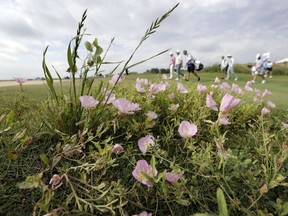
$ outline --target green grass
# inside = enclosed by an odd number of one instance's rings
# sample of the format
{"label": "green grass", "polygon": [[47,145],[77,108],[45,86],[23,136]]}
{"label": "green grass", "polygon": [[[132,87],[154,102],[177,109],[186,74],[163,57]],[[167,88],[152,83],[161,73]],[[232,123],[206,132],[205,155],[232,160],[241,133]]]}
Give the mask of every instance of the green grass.
{"label": "green grass", "polygon": [[[277,105],[277,108],[281,108],[286,109],[288,106],[288,99],[287,101],[288,90],[287,86],[288,80],[288,76],[273,76],[273,78],[267,78],[265,85],[261,84],[261,76],[257,79],[255,84],[251,87],[259,89],[262,93],[266,89],[272,92],[272,96],[267,98]],[[49,96],[49,92],[46,85],[29,85],[25,82],[23,85],[24,92],[27,97],[32,100],[38,101],[47,99]],[[162,78],[162,74],[154,74],[146,73],[144,74],[129,74],[121,85],[130,85],[131,89],[135,87],[135,82],[136,78],[146,78],[150,81],[155,82],[163,81]],[[14,99],[17,95],[20,89],[19,86],[11,86],[7,87],[0,87],[0,102],[2,107],[5,104],[10,104]],[[217,76],[219,77],[221,75],[218,73],[206,73],[200,72],[199,74],[201,77],[201,84],[209,86],[214,81]],[[249,74],[238,74],[239,78],[237,82],[232,79],[227,82],[231,85],[234,82],[240,86],[244,91],[244,87],[247,81],[252,79],[252,76]],[[197,85],[196,78],[192,75],[189,82],[180,81],[186,86],[193,85]],[[63,81],[64,93],[68,93],[69,81]],[[102,81],[106,82],[111,78],[105,78],[96,79],[94,86],[98,84]],[[60,84],[55,82],[56,90],[60,91]],[[175,79],[167,81],[172,84],[177,82],[174,80]],[[174,78],[176,77],[174,74]]]}

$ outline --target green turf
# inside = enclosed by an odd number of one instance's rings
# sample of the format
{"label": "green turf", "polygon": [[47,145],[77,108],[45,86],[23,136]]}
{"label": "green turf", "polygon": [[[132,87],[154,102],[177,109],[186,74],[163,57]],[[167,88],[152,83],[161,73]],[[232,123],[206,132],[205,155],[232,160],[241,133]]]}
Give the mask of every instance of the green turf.
{"label": "green turf", "polygon": [[[251,87],[259,89],[262,93],[266,89],[272,92],[272,95],[267,98],[277,105],[278,108],[282,108],[286,109],[288,106],[288,76],[273,76],[273,78],[267,78],[265,84],[261,84],[261,76],[257,79],[255,84]],[[46,85],[27,85],[29,84],[24,82],[23,87],[25,95],[31,99],[35,99],[37,101],[47,99],[49,96],[49,92]],[[0,101],[1,105],[13,102],[14,99],[21,87],[18,86],[11,86],[7,87],[0,87]],[[158,82],[162,80],[162,74],[133,74],[129,74],[121,85],[126,84],[134,88],[136,78],[146,78],[153,82]],[[212,84],[216,77],[221,75],[218,73],[206,73],[200,72],[201,79],[200,83],[204,85],[208,85]],[[252,76],[249,74],[237,74],[240,76],[236,82],[232,79],[227,82],[230,84],[235,83],[239,85],[243,90],[245,85],[248,80],[252,80]],[[197,83],[196,78],[192,74],[190,82],[182,81],[186,86],[190,84],[195,86]],[[68,93],[69,85],[69,81],[65,80],[63,83],[64,89],[64,93]],[[101,81],[107,82],[110,78],[100,78],[96,79],[95,84],[96,85]],[[60,84],[55,82],[55,86],[60,92]],[[175,79],[168,80],[169,83],[176,83]],[[174,78],[177,76],[174,73]]]}

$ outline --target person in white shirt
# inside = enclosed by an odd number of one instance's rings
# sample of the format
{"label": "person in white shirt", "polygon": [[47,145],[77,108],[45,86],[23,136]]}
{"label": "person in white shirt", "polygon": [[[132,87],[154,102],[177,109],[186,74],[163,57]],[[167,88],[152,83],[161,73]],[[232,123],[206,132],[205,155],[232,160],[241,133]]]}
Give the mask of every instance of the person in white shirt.
{"label": "person in white shirt", "polygon": [[256,62],[255,66],[256,70],[255,71],[253,80],[250,82],[254,83],[255,83],[255,82],[257,78],[257,76],[261,76],[262,78],[262,82],[260,83],[264,84],[265,82],[265,76],[264,78],[265,72],[263,68],[263,61],[260,54],[257,54],[256,57]]}
{"label": "person in white shirt", "polygon": [[170,61],[169,65],[170,71],[170,75],[169,79],[172,79],[173,78],[173,74],[175,66],[175,58],[172,52],[170,52]]}
{"label": "person in white shirt", "polygon": [[179,80],[180,75],[180,71],[182,67],[183,61],[182,57],[179,50],[177,50],[176,53],[177,55],[175,60],[175,64],[177,75],[177,76],[176,80]]}
{"label": "person in white shirt", "polygon": [[272,78],[272,70],[273,62],[270,60],[268,60],[267,64],[267,68],[266,69],[268,75],[269,73],[269,78]]}
{"label": "person in white shirt", "polygon": [[187,70],[185,78],[186,81],[189,81],[190,77],[190,73],[193,73],[194,76],[196,76],[198,81],[200,81],[200,76],[198,76],[198,75],[195,71],[195,63],[196,59],[189,53],[188,54],[187,50],[184,50],[183,53],[186,57],[186,63],[185,67],[187,67]]}
{"label": "person in white shirt", "polygon": [[228,57],[227,61],[228,59],[228,66],[226,80],[229,80],[230,76],[230,74],[233,74],[235,79],[233,80],[237,81],[238,77],[234,71],[234,60],[232,56],[233,55],[228,54],[227,57]]}
{"label": "person in white shirt", "polygon": [[221,59],[221,64],[218,66],[220,66],[221,74],[221,79],[224,79],[224,77],[227,72],[228,66],[228,62],[226,57],[224,56],[221,57],[222,61]]}

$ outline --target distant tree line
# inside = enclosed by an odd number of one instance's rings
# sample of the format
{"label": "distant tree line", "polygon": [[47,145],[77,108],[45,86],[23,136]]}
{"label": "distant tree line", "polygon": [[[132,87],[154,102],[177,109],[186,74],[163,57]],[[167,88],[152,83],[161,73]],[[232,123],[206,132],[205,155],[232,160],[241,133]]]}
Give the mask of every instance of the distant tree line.
{"label": "distant tree line", "polygon": [[[288,63],[275,64],[274,62],[273,67],[273,75],[288,75]],[[247,74],[251,73],[250,68],[249,70],[248,65],[250,65],[253,63],[247,63],[245,64],[236,64],[234,65],[234,69],[236,73],[242,73]],[[169,68],[151,68],[150,70],[146,70],[146,73],[161,74],[169,74],[170,72]],[[220,70],[219,65],[217,64],[212,64],[214,65],[210,65],[204,66],[204,69],[199,73],[206,72],[219,72]],[[181,69],[184,70],[184,68]]]}

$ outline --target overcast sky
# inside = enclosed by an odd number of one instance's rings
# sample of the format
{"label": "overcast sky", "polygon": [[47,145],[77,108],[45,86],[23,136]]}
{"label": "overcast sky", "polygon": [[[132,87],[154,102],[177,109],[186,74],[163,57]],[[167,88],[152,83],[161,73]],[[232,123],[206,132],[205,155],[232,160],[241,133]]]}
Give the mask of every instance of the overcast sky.
{"label": "overcast sky", "polygon": [[[234,58],[236,63],[242,63],[253,62],[257,53],[271,52],[271,61],[277,61],[288,57],[288,0],[282,0],[168,0],[80,0],[1,0],[0,5],[0,80],[22,77],[28,78],[43,77],[43,72],[41,67],[43,50],[49,45],[46,60],[51,72],[53,65],[63,77],[69,75],[66,71],[67,67],[66,54],[69,41],[75,36],[78,24],[85,9],[88,9],[85,24],[86,32],[92,35],[84,38],[82,42],[91,41],[96,37],[104,50],[108,47],[110,40],[115,37],[114,41],[106,59],[113,61],[126,61],[147,29],[156,18],[160,17],[180,1],[179,6],[143,44],[133,59],[131,63],[147,58],[170,47],[172,51],[187,49],[195,57],[207,65],[218,63],[223,54],[231,54]],[[142,72],[151,68],[167,68],[169,63],[169,53],[166,53],[140,66],[136,66],[132,71]],[[82,52],[80,58],[86,57],[86,53]],[[110,68],[103,68],[108,72]]]}

